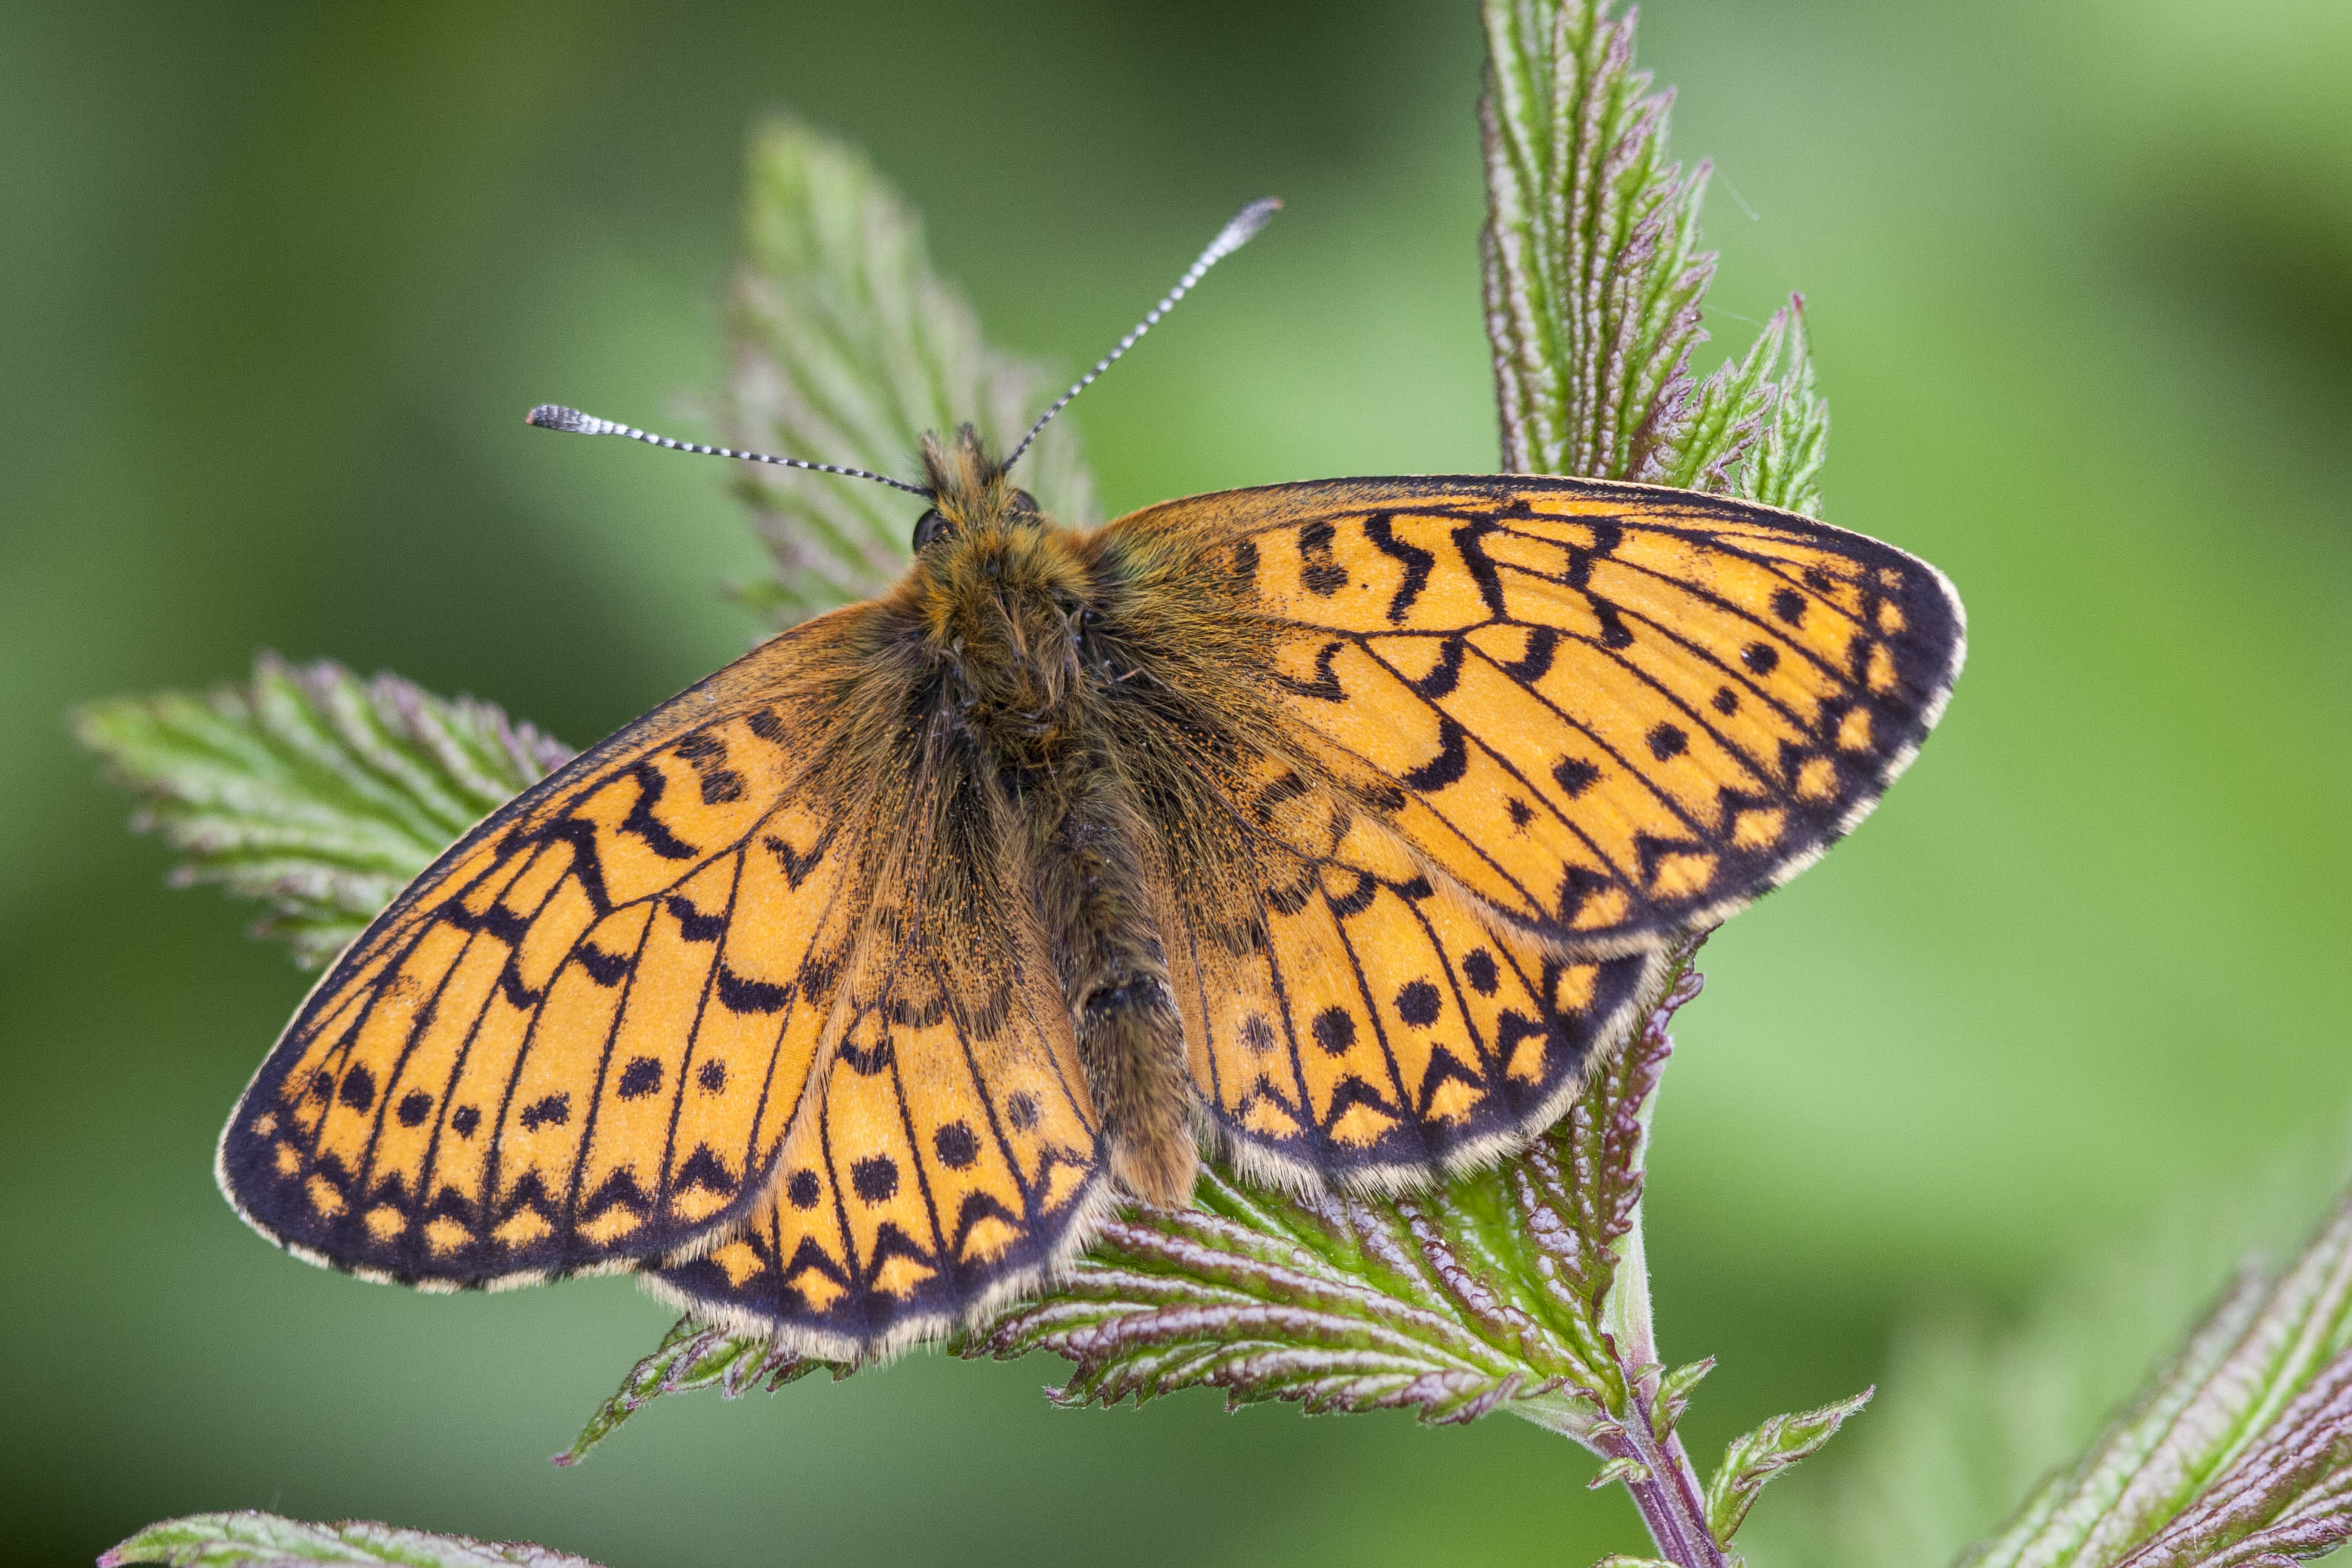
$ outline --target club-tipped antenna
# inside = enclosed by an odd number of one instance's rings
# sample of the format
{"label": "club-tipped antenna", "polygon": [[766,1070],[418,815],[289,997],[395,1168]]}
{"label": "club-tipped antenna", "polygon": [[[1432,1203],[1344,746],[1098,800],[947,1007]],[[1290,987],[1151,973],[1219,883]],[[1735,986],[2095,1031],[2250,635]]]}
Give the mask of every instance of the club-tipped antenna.
{"label": "club-tipped antenna", "polygon": [[1252,202],[1230,220],[1166,295],[1145,316],[1120,342],[1044,412],[1004,461],[1009,470],[1050,421],[1071,401],[1118,360],[1194,287],[1212,266],[1238,248],[1257,234],[1282,206],[1279,198],[1266,197]]}
{"label": "club-tipped antenna", "polygon": [[543,405],[530,410],[526,423],[541,427],[589,435],[615,435],[668,449],[769,464],[865,479],[880,483],[929,499],[931,491],[885,475],[859,468],[681,441],[592,416],[564,405]]}

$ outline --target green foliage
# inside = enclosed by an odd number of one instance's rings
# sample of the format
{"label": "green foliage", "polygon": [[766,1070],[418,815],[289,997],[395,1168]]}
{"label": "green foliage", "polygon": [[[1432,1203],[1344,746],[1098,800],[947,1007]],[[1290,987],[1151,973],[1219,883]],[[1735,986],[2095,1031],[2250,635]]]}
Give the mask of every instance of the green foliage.
{"label": "green foliage", "polygon": [[441,1535],[369,1521],[314,1524],[253,1510],[194,1515],[157,1523],[140,1531],[97,1558],[100,1568],[127,1568],[130,1564],[160,1563],[174,1568],[598,1568],[588,1560],[527,1542],[488,1542],[459,1535]]}
{"label": "green foliage", "polygon": [[257,658],[251,681],[197,694],[169,692],[90,702],[72,716],[77,739],[103,760],[110,778],[142,799],[134,826],[161,833],[184,858],[173,874],[175,884],[215,883],[270,910],[256,932],[285,940],[304,966],[322,965],[452,841],[485,815],[570,757],[570,750],[487,702],[437,698],[389,673],[363,681],[332,662],[296,668],[266,652]]}
{"label": "green foliage", "polygon": [[1706,1488],[1706,1506],[1708,1527],[1717,1543],[1728,1544],[1743,1522],[1755,1500],[1766,1485],[1794,1464],[1819,1452],[1848,1417],[1862,1410],[1875,1391],[1867,1390],[1851,1398],[1803,1413],[1778,1415],[1728,1444],[1724,1458]]}
{"label": "green foliage", "polygon": [[1680,440],[1661,481],[1682,488],[1717,490],[1814,516],[1822,510],[1817,479],[1827,451],[1827,405],[1816,394],[1800,298],[1794,297],[1771,318],[1744,356],[1727,363],[1696,389]]}
{"label": "green foliage", "polygon": [[2044,1482],[2009,1526],[1962,1559],[1971,1568],[2173,1568],[2274,1562],[2318,1555],[2352,1538],[2352,1198],[2346,1199],[2290,1268],[2274,1278],[2249,1267],[2174,1356],[2076,1465]]}
{"label": "green foliage", "polygon": [[1825,461],[1829,426],[1827,404],[1818,394],[1803,318],[1802,296],[1795,296],[1777,312],[1741,363],[1743,375],[1749,362],[1760,362],[1758,376],[1774,386],[1756,442],[1747,451],[1730,491],[1760,503],[1817,517],[1822,511],[1819,476]]}
{"label": "green foliage", "polygon": [[[958,1339],[968,1358],[1056,1352],[1072,1365],[1058,1401],[1106,1405],[1208,1385],[1236,1405],[1283,1399],[1316,1412],[1405,1408],[1435,1424],[1508,1411],[1582,1443],[1602,1460],[1593,1482],[1629,1489],[1663,1557],[1608,1559],[1619,1568],[1717,1568],[1764,1486],[1820,1449],[1871,1394],[1768,1421],[1733,1443],[1703,1489],[1675,1428],[1710,1360],[1667,1371],[1657,1356],[1640,1225],[1647,1139],[1675,1009],[1696,993],[1692,944],[1642,1029],[1525,1157],[1414,1195],[1286,1197],[1206,1172],[1191,1207],[1124,1211],[1054,1288]],[[1696,247],[1704,169],[1687,177],[1664,157],[1666,102],[1632,66],[1632,23],[1598,0],[1493,0],[1484,9],[1489,43],[1487,297],[1507,466],[1713,489],[1815,513],[1828,426],[1794,297],[1743,353],[1700,383],[1688,368],[1714,260]],[[363,683],[333,664],[295,669],[264,655],[247,685],[90,704],[75,729],[184,858],[178,875],[267,903],[266,931],[320,963],[470,824],[565,759],[565,749],[483,703],[436,699],[390,675]],[[2250,1272],[2084,1458],[2039,1488],[2014,1522],[1964,1559],[1969,1568],[2234,1568],[2318,1554],[2352,1538],[2352,1201],[2277,1279]],[[903,466],[919,432],[971,420],[1007,445],[1055,387],[1040,371],[985,346],[971,308],[928,268],[917,219],[859,156],[782,121],[757,136],[735,321],[734,439],[885,469]],[[780,571],[757,597],[785,616],[879,589],[904,562],[904,508],[878,490],[827,476],[758,470],[740,480]],[[578,1563],[547,1551],[358,1524],[315,1526],[246,1512],[159,1524],[108,1553],[103,1563]],[[572,1465],[651,1399],[699,1389],[773,1391],[830,1364],[682,1320],[556,1461]],[[1025,479],[1064,518],[1089,518],[1092,490],[1067,422],[1051,427]]]}
{"label": "green foliage", "polygon": [[1649,77],[1633,69],[1633,19],[1611,16],[1604,0],[1490,0],[1482,7],[1488,47],[1487,90],[1482,107],[1490,212],[1485,237],[1486,294],[1507,470],[1643,479],[1661,478],[1688,426],[1689,353],[1700,338],[1700,303],[1714,271],[1713,258],[1696,249],[1705,169],[1689,177],[1664,158],[1667,95],[1648,93]]}
{"label": "green foliage", "polygon": [[601,1406],[569,1449],[553,1458],[556,1465],[568,1468],[583,1459],[590,1449],[652,1399],[668,1394],[716,1388],[724,1398],[736,1399],[760,1386],[772,1393],[821,1368],[830,1367],[839,1378],[853,1369],[804,1358],[761,1340],[740,1337],[682,1319],[670,1329],[655,1351],[636,1363],[615,1394]]}
{"label": "green foliage", "polygon": [[1627,479],[1730,493],[1814,514],[1827,435],[1827,408],[1815,391],[1798,299],[1773,316],[1748,352],[1699,384],[1689,371],[1716,258],[1697,248],[1706,165],[1687,176],[1665,157],[1669,93],[1651,94],[1649,75],[1633,68],[1633,17],[1612,16],[1608,0],[1486,0],[1487,90],[1482,108],[1490,209],[1484,241],[1486,311],[1500,410],[1504,469]]}
{"label": "green foliage", "polygon": [[1406,1407],[1431,1422],[1461,1422],[1520,1404],[1537,1420],[1591,1440],[1629,1398],[1629,1379],[1613,1345],[1609,1300],[1622,1242],[1637,1222],[1644,1110],[1671,1051],[1667,1022],[1699,986],[1685,966],[1644,1026],[1559,1124],[1521,1159],[1454,1180],[1430,1194],[1386,1199],[1338,1194],[1303,1200],[1273,1195],[1209,1172],[1185,1210],[1137,1210],[1113,1222],[1052,1294],[1007,1312],[973,1339],[964,1353],[1011,1357],[1046,1348],[1075,1363],[1062,1402],[1109,1404],[1200,1384],[1220,1388],[1233,1404],[1293,1399],[1312,1411]]}
{"label": "green foliage", "polygon": [[[1061,385],[1044,367],[988,345],[970,303],[929,266],[919,216],[857,151],[786,118],[756,130],[751,149],[742,251],[729,321],[734,360],[725,419],[733,445],[919,479],[913,467],[920,436],[973,423],[999,452],[1008,450]],[[745,464],[737,486],[776,562],[775,578],[745,587],[744,596],[782,623],[885,591],[899,578],[910,552],[905,497],[866,480]],[[1093,483],[1067,416],[1052,424],[1024,459],[1024,483],[1055,518],[1077,526],[1096,521]]]}

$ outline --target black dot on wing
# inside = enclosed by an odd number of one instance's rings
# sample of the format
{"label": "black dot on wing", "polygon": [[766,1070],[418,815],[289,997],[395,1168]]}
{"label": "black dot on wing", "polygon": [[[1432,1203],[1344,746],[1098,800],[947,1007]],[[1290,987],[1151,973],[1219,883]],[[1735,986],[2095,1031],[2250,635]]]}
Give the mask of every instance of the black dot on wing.
{"label": "black dot on wing", "polygon": [[618,1097],[625,1100],[635,1100],[658,1092],[664,1078],[662,1063],[650,1056],[639,1056],[629,1062],[622,1073],[617,1085]]}
{"label": "black dot on wing", "polygon": [[940,1127],[934,1136],[935,1148],[941,1162],[950,1169],[961,1171],[972,1165],[980,1152],[979,1141],[971,1128],[960,1119]]}
{"label": "black dot on wing", "polygon": [[1717,713],[1727,716],[1734,714],[1740,705],[1738,694],[1728,686],[1721,686],[1712,700],[1712,705]]}
{"label": "black dot on wing", "polygon": [[1317,1043],[1326,1050],[1335,1055],[1345,1052],[1353,1043],[1356,1032],[1355,1021],[1348,1012],[1337,1005],[1324,1009],[1316,1016],[1312,1025],[1312,1032]]}
{"label": "black dot on wing", "polygon": [[335,1081],[332,1074],[320,1068],[313,1073],[310,1081],[309,1093],[314,1099],[323,1102],[330,1100],[333,1093]]}
{"label": "black dot on wing", "polygon": [[1571,800],[1578,797],[1600,778],[1600,769],[1591,762],[1580,758],[1563,757],[1553,767],[1553,777]]}
{"label": "black dot on wing", "polygon": [[413,1090],[402,1099],[397,1109],[397,1117],[402,1126],[413,1128],[421,1125],[429,1114],[433,1105],[433,1098],[423,1090]]}
{"label": "black dot on wing", "polygon": [[886,1155],[875,1155],[854,1162],[851,1172],[853,1189],[858,1197],[868,1203],[882,1203],[892,1197],[898,1189],[899,1175],[895,1161]]}
{"label": "black dot on wing", "polygon": [[1687,733],[1675,725],[1662,722],[1649,731],[1645,740],[1654,759],[1663,762],[1683,753],[1687,748]]}
{"label": "black dot on wing", "polygon": [[1515,796],[1509,799],[1507,805],[1507,811],[1515,827],[1524,828],[1534,817],[1533,809],[1524,801]]}
{"label": "black dot on wing", "polygon": [[450,1125],[461,1139],[469,1139],[478,1127],[480,1117],[478,1108],[468,1105],[458,1108],[451,1116]]}
{"label": "black dot on wing", "polygon": [[1414,1026],[1424,1027],[1434,1023],[1440,1016],[1442,1004],[1440,994],[1435,986],[1426,980],[1416,979],[1404,986],[1396,998],[1398,1012],[1406,1023]]}
{"label": "black dot on wing", "polygon": [[375,1084],[373,1075],[365,1066],[355,1064],[347,1070],[342,1079],[340,1092],[340,1099],[344,1105],[355,1110],[365,1111],[373,1105],[375,1094]]}
{"label": "black dot on wing", "polygon": [[1026,1131],[1034,1127],[1038,1121],[1039,1110],[1036,1100],[1026,1090],[1015,1092],[1009,1096],[1005,1103],[1006,1121],[1016,1131]]}
{"label": "black dot on wing", "polygon": [[1779,653],[1772,646],[1759,641],[1748,644],[1742,651],[1741,660],[1750,671],[1759,674],[1766,674],[1775,668],[1779,661]]}
{"label": "black dot on wing", "polygon": [[785,1193],[789,1202],[797,1209],[805,1211],[815,1208],[821,1194],[821,1185],[815,1172],[803,1169],[793,1173],[785,1185]]}
{"label": "black dot on wing", "polygon": [[1254,1053],[1263,1054],[1273,1049],[1276,1044],[1275,1032],[1265,1016],[1254,1011],[1244,1017],[1240,1026],[1240,1037],[1244,1047]]}
{"label": "black dot on wing", "polygon": [[1806,601],[1802,595],[1791,589],[1782,589],[1773,593],[1771,605],[1775,616],[1791,626],[1801,625],[1805,612]]}
{"label": "black dot on wing", "polygon": [[1805,568],[1802,580],[1811,587],[1821,592],[1830,591],[1834,585],[1834,581],[1829,574],[1818,566]]}
{"label": "black dot on wing", "polygon": [[698,1070],[697,1078],[698,1085],[705,1093],[714,1095],[723,1092],[727,1082],[727,1068],[722,1060],[712,1058],[703,1062]]}
{"label": "black dot on wing", "polygon": [[555,1093],[546,1096],[529,1106],[520,1113],[520,1123],[525,1131],[534,1131],[546,1125],[562,1126],[568,1123],[570,1110],[568,1094]]}
{"label": "black dot on wing", "polygon": [[1498,986],[1498,971],[1493,956],[1483,947],[1472,950],[1463,960],[1463,971],[1471,986],[1482,995],[1493,995]]}

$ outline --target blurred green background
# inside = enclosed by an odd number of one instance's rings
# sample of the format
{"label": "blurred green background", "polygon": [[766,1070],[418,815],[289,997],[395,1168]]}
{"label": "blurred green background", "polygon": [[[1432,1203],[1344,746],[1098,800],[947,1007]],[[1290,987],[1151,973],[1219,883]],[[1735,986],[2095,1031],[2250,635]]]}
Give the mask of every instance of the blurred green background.
{"label": "blurred green background", "polygon": [[[162,890],[164,860],[64,739],[61,712],[85,696],[236,677],[257,645],[484,695],[583,744],[743,649],[756,627],[717,591],[759,563],[719,468],[525,431],[521,411],[548,398],[688,435],[722,363],[718,322],[748,121],[782,105],[866,146],[929,217],[935,254],[1006,344],[1081,364],[1109,344],[1243,198],[1278,192],[1286,216],[1078,407],[1111,511],[1192,490],[1319,475],[1491,468],[1496,447],[1478,299],[1477,32],[1471,5],[1239,0],[185,6],[39,1],[0,8],[0,1554],[65,1564],[172,1512],[249,1506],[538,1539],[622,1566],[685,1563],[1568,1563],[1639,1545],[1632,1516],[1558,1439],[1502,1417],[1465,1432],[1175,1398],[1140,1412],[1058,1413],[1037,1395],[1055,1365],[972,1366],[929,1358],[742,1405],[703,1396],[655,1408],[572,1474],[544,1464],[669,1316],[617,1279],[478,1299],[425,1299],[303,1268],[243,1229],[209,1181],[212,1138],[306,981],[218,898]],[[2352,1092],[2352,10],[2340,2],[1656,0],[1643,18],[1643,62],[1678,88],[1675,151],[1715,157],[1716,353],[1801,288],[1834,417],[1828,515],[1935,559],[1969,598],[1975,653],[1941,736],[1853,843],[1714,941],[1659,1123],[1650,1240],[1669,1353],[1723,1358],[1688,1426],[1703,1459],[1735,1430],[1881,1377],[1896,1327],[1926,1311],[2014,1312],[2073,1255],[2147,1233],[2153,1216],[2341,1134]],[[2247,1234],[2292,1233],[2301,1211],[2242,1215]]]}

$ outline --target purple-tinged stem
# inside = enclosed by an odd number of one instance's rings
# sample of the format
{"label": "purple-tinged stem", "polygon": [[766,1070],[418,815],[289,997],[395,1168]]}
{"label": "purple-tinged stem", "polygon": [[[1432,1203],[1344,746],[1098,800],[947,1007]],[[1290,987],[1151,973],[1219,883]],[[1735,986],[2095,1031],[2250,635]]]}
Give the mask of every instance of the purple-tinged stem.
{"label": "purple-tinged stem", "polygon": [[1727,1558],[1708,1530],[1703,1495],[1696,1472],[1676,1434],[1670,1431],[1663,1443],[1655,1437],[1652,1425],[1652,1395],[1644,1381],[1633,1387],[1627,1420],[1601,1436],[1601,1445],[1611,1458],[1631,1459],[1642,1467],[1642,1474],[1624,1482],[1662,1557],[1682,1568],[1727,1568]]}

